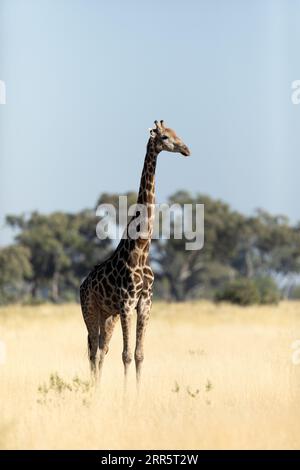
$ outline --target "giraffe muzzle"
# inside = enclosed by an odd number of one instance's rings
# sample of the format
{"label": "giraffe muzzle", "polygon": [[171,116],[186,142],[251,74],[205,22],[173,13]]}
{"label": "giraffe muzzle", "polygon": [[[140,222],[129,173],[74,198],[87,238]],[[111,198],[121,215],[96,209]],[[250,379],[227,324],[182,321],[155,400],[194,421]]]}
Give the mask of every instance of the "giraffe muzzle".
{"label": "giraffe muzzle", "polygon": [[191,153],[190,152],[189,148],[185,145],[181,147],[180,152],[183,155],[187,157],[188,155],[189,157]]}

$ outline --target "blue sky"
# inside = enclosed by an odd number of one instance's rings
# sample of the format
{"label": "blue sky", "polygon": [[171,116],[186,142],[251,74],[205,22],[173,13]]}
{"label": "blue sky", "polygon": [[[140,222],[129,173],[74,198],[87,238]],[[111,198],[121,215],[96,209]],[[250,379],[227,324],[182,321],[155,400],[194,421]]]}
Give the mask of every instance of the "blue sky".
{"label": "blue sky", "polygon": [[[0,106],[0,211],[2,219],[5,214],[27,212],[35,209],[47,212],[55,210],[75,211],[93,205],[102,191],[121,192],[137,190],[148,136],[147,131],[155,119],[163,119],[181,135],[192,150],[190,159],[167,153],[160,154],[157,172],[157,200],[162,203],[173,191],[182,188],[205,193],[228,202],[236,209],[251,214],[255,208],[262,207],[273,213],[286,213],[293,222],[299,219],[300,184],[300,107],[291,103],[291,82],[300,78],[299,48],[300,40],[300,3],[293,0],[227,0],[147,1],[97,0],[0,0],[0,79],[6,82],[7,104]],[[7,242],[7,232],[2,231],[0,243]]]}

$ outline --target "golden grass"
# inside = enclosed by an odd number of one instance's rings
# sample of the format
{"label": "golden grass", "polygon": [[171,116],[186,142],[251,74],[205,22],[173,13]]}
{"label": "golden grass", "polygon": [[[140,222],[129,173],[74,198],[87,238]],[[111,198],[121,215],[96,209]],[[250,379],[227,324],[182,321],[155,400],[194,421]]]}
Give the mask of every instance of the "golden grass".
{"label": "golden grass", "polygon": [[[138,401],[135,392],[134,364],[131,369],[129,391],[124,401],[121,353],[122,346],[120,323],[116,328],[104,366],[101,389],[90,391],[84,381],[89,379],[85,329],[78,305],[26,307],[10,307],[0,309],[0,340],[6,342],[7,360],[0,367],[0,447],[7,449],[125,449],[173,449],[292,448],[300,448],[300,367],[292,364],[292,343],[300,337],[300,302],[283,302],[277,307],[256,307],[242,308],[205,302],[181,304],[155,303],[148,328],[142,390]],[[54,379],[49,390],[50,373],[57,373],[62,380]]]}

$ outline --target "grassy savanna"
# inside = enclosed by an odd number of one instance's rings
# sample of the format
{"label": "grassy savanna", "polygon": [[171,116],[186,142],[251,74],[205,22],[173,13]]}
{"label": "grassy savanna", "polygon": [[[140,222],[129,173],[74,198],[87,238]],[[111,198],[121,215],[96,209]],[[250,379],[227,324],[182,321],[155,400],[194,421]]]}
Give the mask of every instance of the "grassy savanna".
{"label": "grassy savanna", "polygon": [[283,302],[277,307],[264,306],[242,308],[224,304],[218,305],[206,302],[175,304],[155,303],[147,333],[142,389],[138,401],[135,394],[134,363],[131,368],[128,396],[123,396],[123,371],[121,357],[122,345],[120,323],[116,328],[104,366],[101,388],[95,390],[90,388],[86,341],[86,332],[78,305],[12,306],[0,309],[0,340],[6,344],[6,362],[0,366],[0,447],[6,449],[60,449],[64,448],[100,449],[145,448],[172,449],[289,448],[300,448],[300,366],[292,363],[292,343],[300,337],[300,302]]}

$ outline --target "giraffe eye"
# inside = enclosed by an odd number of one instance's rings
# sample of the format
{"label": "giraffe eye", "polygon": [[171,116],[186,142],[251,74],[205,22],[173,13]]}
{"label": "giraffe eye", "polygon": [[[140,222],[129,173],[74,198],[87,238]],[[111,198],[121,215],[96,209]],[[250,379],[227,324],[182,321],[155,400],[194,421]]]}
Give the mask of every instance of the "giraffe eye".
{"label": "giraffe eye", "polygon": [[167,140],[168,138],[168,136],[164,135],[160,138],[162,138],[162,140]]}

